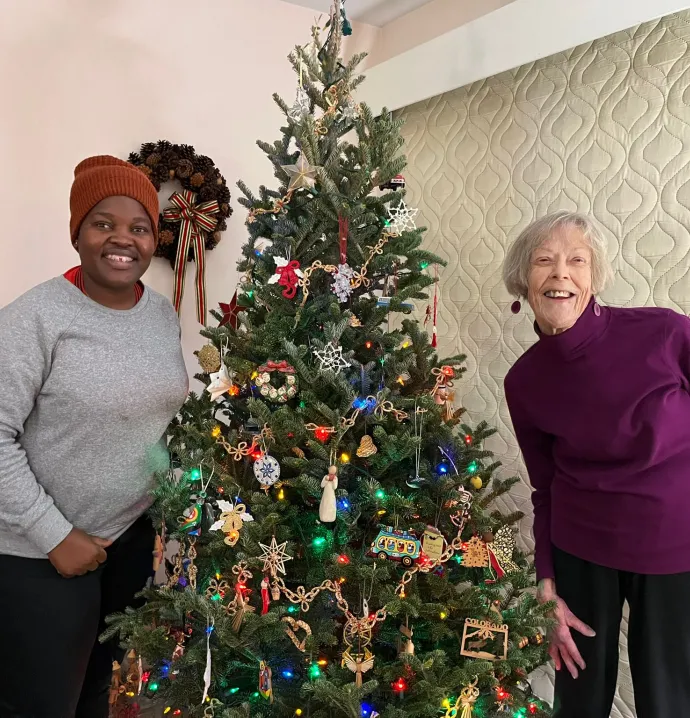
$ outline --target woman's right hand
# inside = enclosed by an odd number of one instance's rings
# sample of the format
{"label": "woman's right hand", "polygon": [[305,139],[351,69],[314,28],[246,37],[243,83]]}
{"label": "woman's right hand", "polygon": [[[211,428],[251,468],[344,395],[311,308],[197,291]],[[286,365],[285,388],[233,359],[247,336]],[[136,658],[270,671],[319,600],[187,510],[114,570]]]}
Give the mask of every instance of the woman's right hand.
{"label": "woman's right hand", "polygon": [[594,637],[596,634],[594,630],[574,615],[563,600],[557,595],[555,581],[551,579],[544,579],[539,583],[538,598],[540,603],[555,602],[556,605],[553,614],[556,624],[549,633],[549,653],[554,662],[556,670],[560,670],[564,664],[574,679],[578,678],[579,673],[578,668],[584,670],[586,665],[571,635],[571,628],[588,637]]}
{"label": "woman's right hand", "polygon": [[92,536],[74,527],[65,539],[54,549],[48,555],[50,561],[61,576],[68,578],[83,575],[98,568],[98,566],[106,561],[107,557],[105,550],[113,542],[98,537]]}

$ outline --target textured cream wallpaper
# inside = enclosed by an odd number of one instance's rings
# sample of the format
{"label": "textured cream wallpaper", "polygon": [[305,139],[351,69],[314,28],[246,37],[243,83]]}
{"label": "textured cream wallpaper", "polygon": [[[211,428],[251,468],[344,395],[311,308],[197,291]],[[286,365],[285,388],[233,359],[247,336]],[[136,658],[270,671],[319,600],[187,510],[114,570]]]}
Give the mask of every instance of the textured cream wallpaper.
{"label": "textured cream wallpaper", "polygon": [[[449,261],[440,278],[439,342],[441,354],[466,353],[468,370],[456,394],[474,422],[485,418],[500,430],[490,446],[504,463],[506,473],[525,476],[503,396],[503,379],[509,367],[535,339],[531,316],[524,312],[515,318],[509,311],[511,300],[500,282],[500,268],[507,246],[525,225],[538,216],[561,207],[593,213],[605,226],[617,282],[602,299],[611,305],[664,305],[690,314],[690,12],[684,11],[487,79],[402,110],[407,155],[408,203],[420,207],[421,223],[428,227],[427,246]],[[631,718],[635,715],[625,649],[614,717]],[[529,489],[526,483],[517,488],[507,504],[530,512]],[[522,531],[525,544],[532,546],[527,520]],[[543,692],[548,692],[547,677],[537,678]]]}

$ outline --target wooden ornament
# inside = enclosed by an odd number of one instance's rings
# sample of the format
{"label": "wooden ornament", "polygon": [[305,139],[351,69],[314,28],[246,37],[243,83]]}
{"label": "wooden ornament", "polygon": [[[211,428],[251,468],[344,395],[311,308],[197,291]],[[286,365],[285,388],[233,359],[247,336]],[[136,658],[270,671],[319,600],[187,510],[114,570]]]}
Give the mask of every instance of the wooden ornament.
{"label": "wooden ornament", "polygon": [[365,434],[362,438],[359,446],[356,452],[357,456],[361,458],[367,458],[377,453],[378,450],[371,436]]}
{"label": "wooden ornament", "polygon": [[[467,618],[465,622],[461,646],[461,655],[474,658],[493,661],[499,659],[506,660],[508,651],[508,626],[496,624],[490,622]],[[501,641],[502,650],[498,655],[482,650],[488,641],[494,641],[497,637]]]}
{"label": "wooden ornament", "polygon": [[479,697],[481,691],[477,688],[478,680],[476,677],[473,682],[462,689],[460,695],[453,706],[449,707],[444,718],[471,718],[474,705]]}
{"label": "wooden ornament", "polygon": [[520,637],[518,640],[518,646],[520,649],[524,649],[529,643],[529,639],[526,637]]}
{"label": "wooden ornament", "polygon": [[432,526],[427,526],[422,538],[422,549],[426,557],[433,562],[440,562],[443,552],[445,540],[442,533],[436,528]]}
{"label": "wooden ornament", "polygon": [[489,557],[487,547],[480,537],[474,536],[467,543],[467,548],[463,550],[462,566],[469,568],[487,568],[489,565]]}

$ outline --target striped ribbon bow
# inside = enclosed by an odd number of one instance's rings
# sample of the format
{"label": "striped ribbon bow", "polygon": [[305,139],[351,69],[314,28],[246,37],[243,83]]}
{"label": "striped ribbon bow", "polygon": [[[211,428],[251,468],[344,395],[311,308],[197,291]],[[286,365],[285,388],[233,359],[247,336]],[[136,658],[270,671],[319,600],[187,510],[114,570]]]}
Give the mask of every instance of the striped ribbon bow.
{"label": "striped ribbon bow", "polygon": [[188,189],[171,194],[170,202],[174,205],[163,210],[163,217],[167,222],[181,222],[180,233],[174,267],[174,285],[173,304],[179,314],[184,289],[186,264],[190,249],[192,249],[197,266],[196,271],[197,319],[201,324],[205,326],[207,313],[205,277],[205,233],[215,229],[217,221],[214,216],[219,212],[219,206],[216,200],[196,204],[196,194]]}

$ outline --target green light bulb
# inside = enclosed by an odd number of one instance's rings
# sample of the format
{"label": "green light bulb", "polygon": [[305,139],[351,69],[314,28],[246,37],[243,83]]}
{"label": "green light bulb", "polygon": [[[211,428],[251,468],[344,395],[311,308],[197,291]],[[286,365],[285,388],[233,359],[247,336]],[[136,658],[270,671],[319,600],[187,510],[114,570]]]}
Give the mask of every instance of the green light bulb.
{"label": "green light bulb", "polygon": [[420,264],[420,268],[423,270],[427,268],[429,266],[429,262],[423,262]]}
{"label": "green light bulb", "polygon": [[477,462],[473,461],[468,466],[468,471],[469,473],[473,473],[477,472],[478,468],[478,466]]}
{"label": "green light bulb", "polygon": [[201,476],[199,469],[193,469],[191,472],[191,478],[194,482],[195,481],[199,480]]}
{"label": "green light bulb", "polygon": [[375,497],[379,500],[381,500],[385,498],[385,493],[383,489],[378,489],[375,493]]}
{"label": "green light bulb", "polygon": [[231,694],[234,694],[238,692],[240,690],[239,687],[234,687],[229,690],[230,695]]}
{"label": "green light bulb", "polygon": [[314,679],[319,678],[322,674],[320,667],[316,663],[312,663],[310,667],[309,672],[310,678]]}
{"label": "green light bulb", "polygon": [[312,542],[315,547],[319,547],[323,545],[325,543],[326,539],[323,537],[318,536],[320,537],[315,537]]}
{"label": "green light bulb", "polygon": [[149,685],[149,689],[151,692],[155,692],[158,690],[159,686],[157,682],[154,682]]}

